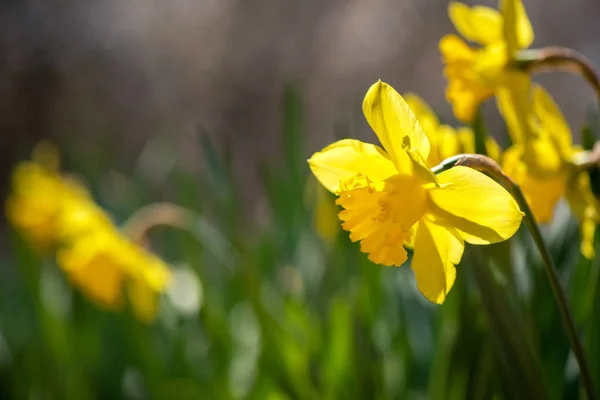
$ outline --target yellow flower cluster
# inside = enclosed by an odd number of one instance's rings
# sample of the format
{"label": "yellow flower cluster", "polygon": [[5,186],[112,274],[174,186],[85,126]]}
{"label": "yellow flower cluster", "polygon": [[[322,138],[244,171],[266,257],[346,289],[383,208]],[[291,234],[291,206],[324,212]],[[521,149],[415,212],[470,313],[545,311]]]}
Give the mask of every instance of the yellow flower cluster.
{"label": "yellow flower cluster", "polygon": [[443,303],[456,278],[455,265],[459,263],[464,250],[464,243],[487,244],[504,240],[512,236],[520,225],[523,214],[510,194],[496,182],[482,173],[466,167],[455,167],[436,176],[430,170],[429,159],[433,151],[441,151],[436,146],[438,142],[429,138],[438,136],[438,125],[426,134],[408,103],[391,86],[379,81],[368,90],[363,103],[363,111],[367,120],[382,144],[383,148],[356,140],[346,139],[333,143],[311,157],[309,163],[311,170],[324,187],[339,196],[337,202],[344,209],[339,215],[344,229],[350,232],[351,241],[360,241],[362,251],[368,254],[370,260],[377,264],[401,266],[407,259],[406,247],[415,248],[411,266],[416,276],[418,288],[426,298],[435,303]]}
{"label": "yellow flower cluster", "polygon": [[582,242],[581,247],[582,254],[591,259],[594,255],[593,241],[596,223],[600,222],[600,207],[590,188],[589,178],[586,173],[580,173],[571,167],[582,151],[573,145],[571,132],[559,108],[548,93],[539,85],[532,83],[529,76],[517,68],[518,52],[531,44],[534,37],[530,22],[520,0],[501,0],[500,11],[481,6],[470,7],[458,2],[450,2],[449,15],[458,32],[469,41],[480,44],[482,48],[472,49],[455,35],[448,35],[441,40],[440,48],[445,65],[445,74],[448,80],[446,97],[452,105],[456,117],[465,121],[472,121],[479,103],[492,96],[496,96],[498,108],[506,123],[513,145],[502,156],[502,165],[505,173],[520,185],[538,222],[543,223],[551,221],[555,205],[565,195],[574,213],[581,221]]}
{"label": "yellow flower cluster", "polygon": [[[500,11],[488,7],[480,6],[471,7],[454,1],[449,4],[449,16],[457,30],[465,39],[481,46],[477,48],[470,47],[459,37],[453,34],[447,35],[440,40],[440,49],[445,66],[444,73],[448,81],[446,98],[452,105],[456,117],[465,122],[471,122],[480,103],[489,98],[499,91],[512,91],[514,83],[522,80],[527,75],[512,66],[518,51],[527,47],[533,42],[534,36],[532,28],[524,8],[520,0],[501,0]],[[519,98],[519,91],[513,94],[514,99]]]}
{"label": "yellow flower cluster", "polygon": [[[337,202],[343,209],[338,216],[352,241],[359,241],[361,250],[376,264],[401,266],[408,258],[405,248],[414,249],[411,265],[416,277],[418,288],[426,298],[435,303],[443,302],[455,279],[455,265],[461,261],[465,243],[487,244],[509,239],[518,228],[523,215],[515,201],[504,188],[484,174],[462,166],[456,166],[434,176],[430,168],[455,155],[475,152],[475,135],[469,127],[454,128],[441,123],[426,103],[414,93],[400,95],[391,86],[379,81],[368,90],[363,103],[364,115],[384,148],[350,139],[338,141],[315,153],[308,161],[312,172],[324,187],[338,196]],[[551,220],[556,202],[565,195],[575,215],[581,220],[582,242],[581,251],[588,259],[594,256],[593,240],[596,226],[600,221],[600,203],[591,191],[588,174],[580,172],[573,161],[581,157],[581,150],[571,144],[571,132],[560,110],[551,97],[541,86],[534,84],[522,64],[524,51],[534,40],[533,29],[520,0],[500,0],[500,10],[482,6],[470,6],[452,1],[449,5],[449,16],[460,35],[477,47],[472,47],[457,35],[447,35],[441,39],[440,46],[447,82],[446,97],[459,121],[474,123],[480,104],[493,96],[508,128],[513,144],[503,153],[492,137],[482,137],[487,155],[500,164],[507,175],[520,186],[537,221],[543,223]]]}
{"label": "yellow flower cluster", "polygon": [[58,151],[48,143],[41,143],[35,148],[32,162],[23,162],[16,167],[13,177],[13,189],[6,205],[8,219],[35,247],[47,254],[55,250],[57,263],[72,284],[81,290],[86,296],[97,304],[108,309],[117,310],[124,306],[126,291],[128,300],[136,317],[142,321],[149,322],[155,318],[158,302],[158,295],[165,290],[170,278],[170,270],[162,261],[122,235],[104,211],[96,205],[87,190],[76,181],[60,174],[58,170]]}

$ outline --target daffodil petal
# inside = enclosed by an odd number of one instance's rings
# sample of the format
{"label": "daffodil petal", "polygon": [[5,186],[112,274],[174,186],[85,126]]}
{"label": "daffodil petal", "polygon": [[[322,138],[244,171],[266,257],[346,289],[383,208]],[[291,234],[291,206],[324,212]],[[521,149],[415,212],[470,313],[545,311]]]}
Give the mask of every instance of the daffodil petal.
{"label": "daffodil petal", "polygon": [[532,43],[534,39],[534,32],[524,7],[521,0],[502,0],[500,7],[504,22],[503,27],[503,31],[504,39],[507,44],[507,49],[510,55],[518,50],[529,47]]}
{"label": "daffodil petal", "polygon": [[476,51],[468,46],[463,40],[456,35],[451,34],[445,36],[440,40],[439,47],[445,65],[444,70],[444,74],[448,82],[445,93],[447,99],[452,105],[455,116],[463,122],[472,122],[476,111],[479,104],[488,98],[493,95],[494,91],[489,87],[485,85],[481,81],[480,77],[476,76],[474,69],[475,62],[478,57]]}
{"label": "daffodil petal", "polygon": [[593,259],[595,255],[594,240],[596,227],[596,223],[590,218],[585,218],[581,223],[580,227],[581,235],[581,241],[580,250],[583,255],[589,260]]}
{"label": "daffodil petal", "polygon": [[437,132],[436,143],[435,147],[437,148],[439,155],[439,160],[435,163],[431,163],[431,165],[436,165],[447,158],[462,153],[461,146],[460,137],[457,131],[452,127],[448,125],[441,125]]}
{"label": "daffodil petal", "polygon": [[565,189],[564,177],[562,175],[554,178],[546,179],[536,179],[528,175],[526,180],[520,184],[523,192],[535,218],[540,223],[546,223],[551,221],[554,211],[556,205],[564,193]]}
{"label": "daffodil petal", "polygon": [[573,212],[580,222],[581,238],[580,250],[585,257],[589,259],[593,259],[595,255],[594,238],[597,224],[600,223],[600,203],[591,191],[590,180],[587,172],[570,175],[567,181],[566,197]]}
{"label": "daffodil petal", "polygon": [[431,108],[421,97],[414,93],[411,92],[403,94],[403,97],[406,102],[417,118],[421,126],[427,135],[431,147],[433,147],[433,143],[435,136],[435,134],[439,126],[439,120]]}
{"label": "daffodil petal", "polygon": [[404,243],[404,247],[412,250],[414,248],[416,236],[416,232],[418,231],[419,223],[420,222],[417,222],[411,227],[410,232],[410,238],[406,241]]}
{"label": "daffodil petal", "polygon": [[520,225],[523,215],[513,197],[501,186],[496,182],[482,173],[467,167],[458,166],[437,175],[441,187],[432,189],[429,193],[433,204],[432,211],[439,223],[455,228],[464,240],[473,244],[487,244],[506,240],[516,232]]}
{"label": "daffodil petal", "polygon": [[520,72],[510,72],[507,76],[502,86],[498,88],[496,95],[498,108],[506,123],[513,144],[520,144],[525,142],[530,136],[528,118],[531,112],[531,82],[529,76]]}
{"label": "daffodil petal", "polygon": [[566,198],[573,213],[580,221],[592,217],[596,223],[600,223],[599,213],[600,207],[600,203],[595,197],[591,190],[591,186],[589,176],[587,172],[583,172],[570,175],[566,181]]}
{"label": "daffodil petal", "polygon": [[155,319],[158,309],[158,305],[159,301],[158,292],[153,289],[141,276],[132,280],[127,287],[127,291],[130,304],[132,311],[137,319],[145,323],[150,323]]}
{"label": "daffodil petal", "polygon": [[487,155],[487,156],[491,158],[497,162],[499,162],[501,158],[501,149],[497,142],[496,141],[492,136],[486,136],[485,140],[485,144]]}
{"label": "daffodil petal", "polygon": [[439,304],[443,303],[455,280],[456,276],[455,265],[459,263],[464,250],[464,242],[456,231],[423,219],[419,222],[414,245],[414,255],[411,262],[411,267],[415,274],[418,289],[429,301]]}
{"label": "daffodil petal", "polygon": [[470,47],[458,36],[453,34],[449,34],[444,36],[443,36],[439,43],[439,49],[443,59],[446,64],[457,62],[473,62],[475,58],[475,51]]}
{"label": "daffodil petal", "polygon": [[117,309],[122,306],[122,288],[127,279],[128,275],[122,266],[120,240],[109,232],[102,231],[87,235],[80,238],[71,245],[59,249],[56,256],[58,264],[67,275],[70,281],[87,295],[92,300],[108,309]]}
{"label": "daffodil petal", "polygon": [[573,155],[572,142],[572,137],[570,129],[560,109],[552,98],[542,86],[535,84],[533,88],[533,111],[537,119],[544,128],[544,132],[547,132],[548,136],[552,141],[563,159],[568,159]]}
{"label": "daffodil petal", "polygon": [[427,159],[430,149],[429,141],[417,118],[404,99],[390,86],[384,82],[378,81],[370,87],[363,101],[363,112],[369,124],[396,165],[399,172],[404,172],[407,166],[405,153],[410,150],[417,151],[421,156],[423,160]]}
{"label": "daffodil petal", "polygon": [[448,11],[450,19],[459,33],[469,41],[485,45],[501,40],[503,31],[503,22],[501,14],[497,10],[483,6],[477,6],[471,7],[462,3],[454,1],[449,3]]}
{"label": "daffodil petal", "polygon": [[382,181],[397,173],[394,163],[389,159],[387,154],[378,146],[351,139],[344,139],[329,145],[319,152],[315,153],[308,161],[311,170],[320,183],[331,192],[337,192],[340,186],[340,182],[351,178],[360,173],[364,174],[373,181]]}

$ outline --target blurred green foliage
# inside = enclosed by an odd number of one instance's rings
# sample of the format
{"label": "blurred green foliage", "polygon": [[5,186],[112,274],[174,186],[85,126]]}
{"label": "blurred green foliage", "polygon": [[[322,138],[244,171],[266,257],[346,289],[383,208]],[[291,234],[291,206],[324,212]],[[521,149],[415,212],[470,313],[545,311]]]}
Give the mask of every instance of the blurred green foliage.
{"label": "blurred green foliage", "polygon": [[[283,101],[283,162],[259,168],[268,211],[260,228],[243,226],[244,205],[236,188],[230,157],[219,152],[208,136],[199,134],[197,143],[206,163],[204,176],[197,176],[177,163],[177,157],[166,136],[152,139],[139,160],[118,174],[108,146],[89,156],[64,146],[67,169],[85,177],[98,200],[122,222],[139,207],[160,200],[169,200],[196,212],[188,232],[162,228],[152,233],[152,249],[172,264],[176,274],[174,284],[162,300],[159,318],[151,327],[138,323],[129,312],[118,314],[99,309],[70,287],[52,260],[40,258],[14,233],[9,234],[9,254],[4,256],[0,268],[0,399],[305,399],[366,398],[389,399],[574,398],[581,397],[576,366],[537,253],[526,230],[522,229],[510,241],[487,247],[468,246],[459,268],[457,281],[444,306],[431,305],[417,292],[410,267],[388,268],[372,265],[340,229],[334,237],[320,236],[315,227],[318,186],[308,171],[301,98],[296,90],[287,87]],[[553,224],[544,231],[567,292],[587,350],[596,383],[600,381],[600,317],[600,281],[598,261],[588,262],[580,255],[577,227],[565,207],[559,207]]]}

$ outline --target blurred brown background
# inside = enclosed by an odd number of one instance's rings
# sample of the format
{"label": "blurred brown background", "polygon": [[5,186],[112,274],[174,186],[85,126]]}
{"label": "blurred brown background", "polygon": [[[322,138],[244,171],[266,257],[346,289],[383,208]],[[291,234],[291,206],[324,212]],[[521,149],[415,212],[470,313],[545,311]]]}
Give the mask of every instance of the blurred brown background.
{"label": "blurred brown background", "polygon": [[[199,130],[208,133],[220,143],[228,140],[233,146],[236,176],[252,207],[260,205],[255,166],[258,160],[279,158],[282,84],[290,79],[301,86],[306,105],[306,123],[311,152],[332,141],[336,122],[354,123],[354,134],[372,140],[360,114],[360,102],[368,86],[379,78],[392,84],[398,91],[417,91],[447,120],[453,121],[450,108],[444,101],[444,81],[437,43],[443,35],[454,31],[446,14],[447,2],[439,0],[196,0],[151,1],[147,0],[86,1],[80,0],[4,0],[0,6],[0,165],[3,189],[11,163],[27,154],[35,140],[44,136],[72,145],[84,154],[109,139],[117,143],[116,155],[126,165],[136,163],[146,141],[158,135],[166,135],[184,164],[201,169],[197,147],[189,145]],[[536,32],[535,48],[551,44],[569,46],[586,54],[596,65],[600,65],[600,4],[597,0],[523,0]],[[540,77],[564,110],[575,131],[592,101],[592,92],[579,78],[562,74]],[[493,103],[488,106],[490,115],[495,114]],[[477,2],[495,7],[495,2]]]}

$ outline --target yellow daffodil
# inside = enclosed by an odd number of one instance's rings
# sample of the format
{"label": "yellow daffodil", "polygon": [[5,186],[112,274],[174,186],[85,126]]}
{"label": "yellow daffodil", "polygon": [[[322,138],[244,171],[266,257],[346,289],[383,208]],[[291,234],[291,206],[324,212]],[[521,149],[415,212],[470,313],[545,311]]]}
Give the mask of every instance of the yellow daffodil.
{"label": "yellow daffodil", "polygon": [[127,290],[133,311],[140,320],[148,322],[154,318],[158,293],[163,292],[170,278],[169,268],[160,260],[123,236],[102,209],[96,205],[87,190],[75,180],[61,176],[59,172],[57,151],[45,143],[35,148],[33,162],[24,162],[17,166],[13,179],[13,191],[6,204],[8,218],[38,249],[46,251],[56,248],[57,262],[72,283],[94,302],[109,309],[119,309],[124,303],[123,293]]}
{"label": "yellow daffodil", "polygon": [[116,310],[121,308],[124,304],[124,294],[126,289],[134,313],[138,319],[147,322],[152,321],[156,313],[158,295],[165,289],[170,278],[169,270],[163,262],[131,242],[114,230],[104,230],[100,229],[81,236],[68,245],[61,247],[57,253],[57,261],[71,282],[81,290],[93,301],[106,308]]}
{"label": "yellow daffodil", "polygon": [[345,209],[339,213],[343,228],[350,232],[351,241],[360,241],[362,251],[368,254],[370,260],[378,264],[401,266],[407,259],[407,253],[403,246],[412,244],[414,251],[411,266],[416,276],[417,286],[426,298],[435,303],[443,303],[455,280],[455,265],[460,262],[464,249],[464,241],[476,244],[486,244],[504,240],[513,235],[520,225],[522,214],[518,206],[508,192],[486,175],[466,167],[454,167],[436,176],[432,174],[426,162],[429,156],[431,145],[415,115],[403,98],[391,86],[379,81],[368,90],[363,103],[363,113],[384,147],[349,139],[338,141],[315,153],[309,160],[310,169],[325,188],[338,195],[337,203]]}
{"label": "yellow daffodil", "polygon": [[552,220],[555,205],[565,195],[574,214],[580,221],[581,241],[581,253],[590,260],[594,257],[594,243],[595,227],[600,221],[600,204],[592,192],[587,171],[578,171],[573,168],[573,161],[579,156],[581,149],[573,145],[571,131],[562,113],[550,95],[540,85],[534,85],[529,95],[525,96],[521,105],[516,105],[511,96],[498,95],[498,107],[505,120],[514,143],[503,155],[503,171],[520,185],[537,221],[544,224]]}
{"label": "yellow daffodil", "polygon": [[315,179],[308,179],[305,187],[304,196],[304,200],[307,207],[313,211],[312,220],[312,224],[315,231],[324,243],[329,244],[333,242],[340,231],[337,215],[339,211],[338,207],[331,200],[331,194]]}
{"label": "yellow daffodil", "polygon": [[600,223],[600,201],[596,198],[592,192],[588,172],[583,172],[570,174],[567,181],[566,197],[569,203],[571,209],[580,222],[581,242],[580,250],[583,255],[590,260],[594,258],[595,254],[595,249],[594,242],[596,226]]}
{"label": "yellow daffodil", "polygon": [[[457,129],[445,124],[440,124],[439,120],[426,102],[416,94],[412,93],[406,93],[403,96],[409,107],[413,111],[426,135],[430,143],[430,152],[426,161],[430,165],[435,165],[452,156],[460,154],[471,154],[475,153],[475,138],[472,129],[465,127],[461,127]],[[488,136],[485,140],[487,155],[496,161],[499,161],[500,155],[500,148],[496,142],[492,137]]]}
{"label": "yellow daffodil", "polygon": [[505,152],[503,162],[503,169],[514,181],[520,185],[530,205],[536,220],[541,223],[549,222],[552,217],[554,207],[565,191],[565,182],[570,161],[573,157],[574,151],[571,141],[571,132],[560,110],[551,97],[540,85],[534,85],[530,95],[525,98],[529,101],[524,122],[517,114],[516,107],[509,97],[498,96],[498,107],[505,120],[515,144]]}
{"label": "yellow daffodil", "polygon": [[451,34],[444,36],[440,42],[440,49],[445,66],[444,73],[448,81],[445,98],[452,104],[454,113],[457,118],[465,122],[473,121],[477,107],[485,100],[492,96],[501,86],[510,87],[516,75],[526,75],[509,66],[515,59],[517,51],[526,48],[533,42],[534,36],[532,28],[524,8],[520,0],[501,0],[500,11],[485,6],[475,6],[471,7],[459,2],[450,2],[448,11],[450,18],[456,29],[464,39],[482,46],[477,48],[472,48],[457,35]]}
{"label": "yellow daffodil", "polygon": [[[60,180],[55,172],[48,170],[35,162],[22,162],[15,170],[13,174],[13,190],[6,203],[6,213],[9,221],[40,250],[49,251],[55,244],[55,235],[57,224],[58,212],[61,206],[61,198],[55,194],[60,193],[62,186]],[[50,194],[52,196],[44,196],[39,193]]]}

